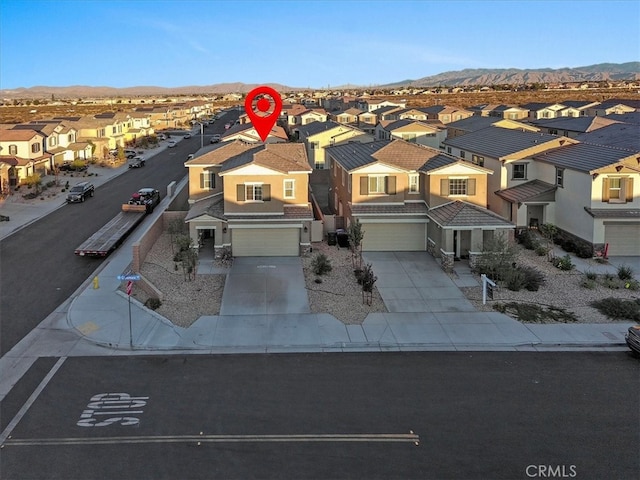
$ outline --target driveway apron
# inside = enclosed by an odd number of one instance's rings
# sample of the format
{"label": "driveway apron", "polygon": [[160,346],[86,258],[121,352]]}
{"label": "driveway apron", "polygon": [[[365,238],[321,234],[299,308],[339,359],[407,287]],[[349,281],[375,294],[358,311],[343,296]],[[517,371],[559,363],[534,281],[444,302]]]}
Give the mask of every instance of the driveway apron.
{"label": "driveway apron", "polygon": [[378,278],[376,286],[389,312],[472,312],[477,311],[452,280],[442,269],[433,257],[425,252],[366,252],[363,256],[364,262],[372,265],[375,274]]}
{"label": "driveway apron", "polygon": [[301,257],[236,257],[226,279],[221,306],[220,315],[249,315],[310,313],[308,295],[306,290]]}

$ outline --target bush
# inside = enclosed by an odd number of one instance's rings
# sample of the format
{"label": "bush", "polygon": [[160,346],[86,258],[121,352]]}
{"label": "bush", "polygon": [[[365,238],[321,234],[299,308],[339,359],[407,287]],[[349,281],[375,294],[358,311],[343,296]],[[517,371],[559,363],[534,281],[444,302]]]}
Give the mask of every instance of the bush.
{"label": "bush", "polygon": [[524,275],[524,288],[529,291],[538,291],[540,286],[544,283],[544,275],[542,272],[531,267],[520,267],[519,269]]}
{"label": "bush", "polygon": [[597,309],[601,313],[612,319],[623,320],[628,320],[636,322],[640,322],[640,300],[627,300],[611,297],[591,302],[590,305]]}
{"label": "bush", "polygon": [[561,270],[566,271],[572,270],[576,266],[572,263],[570,255],[568,254],[562,257],[553,257],[552,263],[555,267]]}
{"label": "bush", "polygon": [[539,245],[534,236],[532,232],[528,230],[524,230],[518,238],[519,242],[527,249],[531,250],[535,250]]}
{"label": "bush", "polygon": [[587,279],[591,280],[595,280],[597,279],[597,275],[595,272],[588,270],[584,272]]}
{"label": "bush", "polygon": [[592,258],[594,253],[593,248],[589,245],[584,243],[577,246],[576,247],[576,255],[580,258]]}
{"label": "bush", "polygon": [[576,252],[577,248],[577,246],[573,240],[568,239],[563,242],[563,244],[562,248],[567,252]]}
{"label": "bush", "polygon": [[621,280],[629,280],[633,279],[633,275],[634,275],[633,269],[629,266],[624,265],[620,265],[617,269],[617,277]]}
{"label": "bush", "polygon": [[640,282],[634,279],[632,279],[625,283],[625,288],[630,290],[635,291],[640,290]]}
{"label": "bush", "polygon": [[372,292],[374,285],[377,280],[377,276],[374,275],[371,263],[364,266],[362,273],[362,287],[364,292]]}
{"label": "bush", "polygon": [[155,310],[160,307],[162,303],[161,303],[160,299],[153,297],[149,298],[148,298],[144,304],[144,306],[152,310]]}
{"label": "bush", "polygon": [[517,269],[513,269],[505,273],[505,279],[504,281],[507,288],[512,291],[519,291],[525,286],[526,280],[525,274],[521,270]]}
{"label": "bush", "polygon": [[589,279],[585,279],[581,284],[582,287],[588,289],[593,289],[596,287],[596,283],[595,280]]}
{"label": "bush", "polygon": [[359,285],[360,284],[361,285],[363,281],[363,269],[359,268],[355,268],[357,269],[354,269],[354,274]]}
{"label": "bush", "polygon": [[312,261],[311,265],[313,272],[317,275],[322,275],[327,273],[332,270],[331,262],[325,254],[320,253],[315,256]]}
{"label": "bush", "polygon": [[542,245],[538,245],[535,249],[535,253],[539,256],[543,256],[547,254],[548,253],[550,249],[547,247]]}

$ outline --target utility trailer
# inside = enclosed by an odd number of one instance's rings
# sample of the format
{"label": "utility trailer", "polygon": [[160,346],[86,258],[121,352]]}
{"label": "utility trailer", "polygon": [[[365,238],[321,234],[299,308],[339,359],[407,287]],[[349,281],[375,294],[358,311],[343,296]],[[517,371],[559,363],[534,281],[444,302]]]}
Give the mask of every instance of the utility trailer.
{"label": "utility trailer", "polygon": [[147,213],[152,212],[154,208],[160,201],[160,196],[158,190],[147,188],[143,188],[133,195],[131,200],[127,203],[122,205],[122,211],[79,246],[75,250],[75,254],[81,256],[92,256],[105,257],[119,246],[133,229],[143,220]]}

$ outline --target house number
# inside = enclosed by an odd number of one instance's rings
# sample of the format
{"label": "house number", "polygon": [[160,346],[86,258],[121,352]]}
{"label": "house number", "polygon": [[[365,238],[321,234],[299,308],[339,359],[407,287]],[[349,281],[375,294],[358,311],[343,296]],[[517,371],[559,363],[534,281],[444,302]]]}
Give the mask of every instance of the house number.
{"label": "house number", "polygon": [[149,397],[133,397],[126,393],[102,393],[92,397],[86,408],[81,415],[77,425],[83,427],[101,427],[116,424],[124,426],[134,426],[140,423],[139,415],[143,413],[142,407],[145,406]]}

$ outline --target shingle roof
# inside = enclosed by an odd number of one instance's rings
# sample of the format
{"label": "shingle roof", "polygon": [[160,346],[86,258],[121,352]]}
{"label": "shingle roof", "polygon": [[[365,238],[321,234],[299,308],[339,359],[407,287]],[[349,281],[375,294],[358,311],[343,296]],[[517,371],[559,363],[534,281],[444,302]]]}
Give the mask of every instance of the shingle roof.
{"label": "shingle roof", "polygon": [[5,141],[26,141],[31,139],[37,135],[43,135],[38,132],[32,129],[10,129],[6,130],[0,130],[0,140]]}
{"label": "shingle roof", "polygon": [[557,188],[556,186],[542,181],[538,179],[536,179],[529,182],[495,192],[497,195],[512,203],[517,203],[526,201],[549,192],[554,192]]}
{"label": "shingle roof", "polygon": [[618,121],[625,123],[636,125],[640,125],[640,111],[633,111],[635,112],[630,112],[618,114],[610,114],[603,117],[605,118]]}
{"label": "shingle roof", "polygon": [[475,227],[486,226],[503,227],[505,228],[510,227],[515,228],[514,224],[504,219],[498,215],[482,207],[458,200],[435,207],[429,210],[428,216],[439,225],[443,227]]}
{"label": "shingle roof", "polygon": [[545,162],[556,166],[584,172],[591,172],[607,166],[615,164],[635,153],[629,150],[605,146],[586,143],[577,143],[552,150],[533,156],[534,160]]}
{"label": "shingle roof", "polygon": [[227,217],[228,220],[233,221],[251,220],[270,221],[280,221],[303,220],[313,220],[313,216],[311,206],[304,206],[296,205],[294,206],[284,205],[283,213],[263,214],[255,214],[250,213],[244,214],[235,214],[231,217]]}
{"label": "shingle roof", "polygon": [[535,146],[556,140],[561,137],[544,133],[534,132],[496,127],[489,127],[487,128],[456,137],[444,141],[444,145],[448,145],[494,158],[500,159]]}

